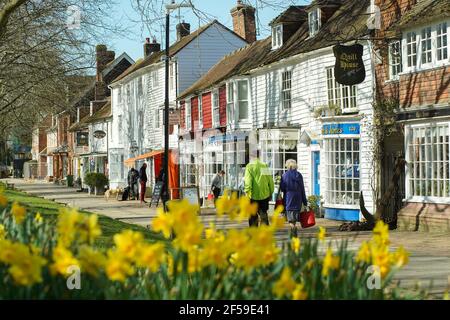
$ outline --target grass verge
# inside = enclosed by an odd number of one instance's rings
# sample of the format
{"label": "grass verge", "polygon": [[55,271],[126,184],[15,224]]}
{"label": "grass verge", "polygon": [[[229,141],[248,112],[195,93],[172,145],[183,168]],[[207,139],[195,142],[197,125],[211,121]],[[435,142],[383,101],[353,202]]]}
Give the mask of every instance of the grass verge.
{"label": "grass verge", "polygon": [[[45,199],[16,190],[5,189],[3,194],[7,197],[10,205],[14,202],[17,202],[26,207],[29,212],[36,213],[40,213],[44,219],[46,219],[49,223],[56,224],[57,217],[61,208],[65,206],[56,202]],[[142,232],[145,238],[150,241],[157,240],[163,240],[163,237],[143,227],[123,222],[98,214],[98,220],[102,230],[102,234],[96,242],[96,246],[101,247],[107,247],[112,246],[114,234],[120,233],[122,230],[129,229],[136,231]],[[91,212],[83,211],[79,211],[88,214],[92,214]]]}

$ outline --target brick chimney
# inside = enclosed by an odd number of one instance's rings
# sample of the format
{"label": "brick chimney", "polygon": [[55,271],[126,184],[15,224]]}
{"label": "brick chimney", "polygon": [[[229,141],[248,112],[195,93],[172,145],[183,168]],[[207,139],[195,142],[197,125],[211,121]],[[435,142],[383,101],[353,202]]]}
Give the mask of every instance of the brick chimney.
{"label": "brick chimney", "polygon": [[233,30],[239,35],[250,43],[256,41],[256,35],[255,12],[255,8],[249,5],[243,4],[241,0],[238,0],[236,6],[231,10],[231,14],[233,19]]}
{"label": "brick chimney", "polygon": [[176,28],[177,32],[177,41],[179,41],[184,37],[190,34],[190,24],[183,21],[182,23],[177,24]]}
{"label": "brick chimney", "polygon": [[96,48],[96,63],[97,73],[96,80],[99,81],[103,81],[102,76],[101,74],[106,67],[108,63],[112,62],[115,58],[115,52],[113,51],[108,51],[106,45],[97,45]]}
{"label": "brick chimney", "polygon": [[146,38],[146,42],[144,44],[144,58],[148,57],[150,55],[155,52],[159,52],[161,48],[159,43],[157,43],[156,38],[155,39],[154,37],[152,42],[150,42],[150,38]]}

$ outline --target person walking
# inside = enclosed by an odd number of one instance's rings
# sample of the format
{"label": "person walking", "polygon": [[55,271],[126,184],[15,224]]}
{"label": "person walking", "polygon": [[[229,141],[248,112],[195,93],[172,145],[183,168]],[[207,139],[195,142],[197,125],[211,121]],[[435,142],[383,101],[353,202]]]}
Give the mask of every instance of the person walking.
{"label": "person walking", "polygon": [[145,201],[146,185],[146,184],[148,180],[146,172],[147,165],[145,162],[140,169],[139,173],[140,187],[141,185],[140,194],[140,200],[141,204],[144,203],[148,203]]}
{"label": "person walking", "polygon": [[223,169],[216,174],[211,183],[211,192],[213,193],[214,197],[214,205],[220,196],[223,182],[223,178],[225,174],[225,172]]}
{"label": "person walking", "polygon": [[274,182],[270,171],[267,165],[259,159],[259,153],[255,159],[246,166],[244,182],[244,189],[246,194],[250,199],[252,203],[256,202],[258,205],[258,209],[257,214],[249,217],[249,227],[258,227],[258,219],[260,219],[262,223],[269,225],[268,216],[269,202],[274,191]]}
{"label": "person walking", "polygon": [[139,172],[135,169],[133,167],[132,171],[131,180],[131,190],[133,193],[133,200],[138,200],[139,198]]}
{"label": "person walking", "polygon": [[300,213],[302,209],[302,205],[307,206],[307,200],[305,192],[303,177],[301,173],[297,169],[297,164],[295,160],[291,159],[286,161],[286,165],[287,171],[282,175],[281,179],[280,188],[284,195],[283,200],[287,219],[291,227],[291,237],[297,237],[297,230],[296,223],[300,221]]}

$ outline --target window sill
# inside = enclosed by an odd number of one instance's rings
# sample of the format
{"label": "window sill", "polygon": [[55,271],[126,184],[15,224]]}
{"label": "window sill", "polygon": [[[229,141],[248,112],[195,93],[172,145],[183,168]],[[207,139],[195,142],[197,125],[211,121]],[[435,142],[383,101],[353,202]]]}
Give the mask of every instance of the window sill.
{"label": "window sill", "polygon": [[450,202],[450,197],[425,197],[421,196],[421,197],[416,196],[408,198],[402,200],[405,202],[416,203],[436,204],[443,204],[448,205]]}
{"label": "window sill", "polygon": [[385,81],[384,83],[387,84],[399,83],[399,77],[395,78],[393,78]]}
{"label": "window sill", "polygon": [[345,209],[354,210],[358,210],[360,209],[359,205],[348,205],[336,204],[332,204],[324,203],[323,206],[323,208],[336,209]]}

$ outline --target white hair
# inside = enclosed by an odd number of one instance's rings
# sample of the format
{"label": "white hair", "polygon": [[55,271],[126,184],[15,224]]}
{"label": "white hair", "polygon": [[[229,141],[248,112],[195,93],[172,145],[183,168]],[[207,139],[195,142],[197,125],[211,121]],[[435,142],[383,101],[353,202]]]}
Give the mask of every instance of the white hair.
{"label": "white hair", "polygon": [[296,161],[292,159],[288,159],[286,162],[286,168],[289,170],[293,169],[297,169],[297,163]]}

